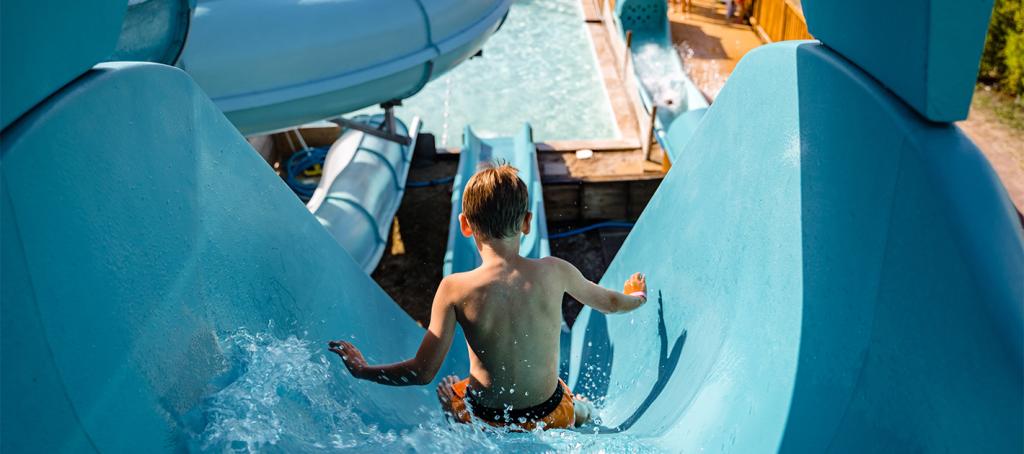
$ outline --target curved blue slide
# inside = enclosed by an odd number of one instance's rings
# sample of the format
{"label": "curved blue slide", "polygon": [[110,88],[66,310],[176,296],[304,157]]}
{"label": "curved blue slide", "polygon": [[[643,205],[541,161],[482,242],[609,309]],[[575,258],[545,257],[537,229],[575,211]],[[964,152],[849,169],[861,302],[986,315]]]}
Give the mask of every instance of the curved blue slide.
{"label": "curved blue slide", "polygon": [[318,1],[304,0],[201,0],[196,7],[184,52],[178,65],[187,71],[243,134],[266,132],[338,115],[382,102],[409,98],[427,83],[479,51],[486,39],[501,26],[512,0],[389,0],[386,5],[377,0]]}
{"label": "curved blue slide", "polygon": [[639,80],[640,98],[648,114],[658,107],[654,128],[654,136],[673,163],[680,158],[681,150],[693,134],[709,105],[704,96],[690,78],[672,40],[668,17],[667,2],[655,0],[621,0],[614,4],[615,11],[612,18],[618,31],[624,36],[628,32],[632,34],[630,49],[634,72]]}
{"label": "curved blue slide", "polygon": [[[320,354],[323,341],[344,336],[357,339],[371,361],[400,360],[413,352],[423,334],[325,230],[251,148],[233,125],[185,71],[157,63],[103,62],[115,47],[125,5],[68,1],[64,9],[43,12],[35,1],[0,2],[3,55],[0,107],[4,125],[0,139],[0,337],[4,366],[0,379],[0,449],[4,452],[101,452],[253,449],[301,451],[608,450],[846,452],[900,451],[1021,452],[1024,435],[1024,281],[1024,236],[1003,188],[980,152],[947,118],[965,109],[971,87],[957,81],[978,58],[988,13],[922,0],[906,7],[932,14],[899,17],[957,25],[947,30],[956,40],[932,43],[933,24],[897,23],[860,42],[847,36],[866,27],[850,10],[877,10],[882,0],[819,3],[806,11],[813,33],[825,42],[789,42],[759,48],[741,62],[639,220],[601,282],[616,287],[629,271],[646,271],[652,300],[635,313],[606,317],[585,311],[574,326],[570,385],[599,401],[601,422],[591,433],[492,435],[442,425],[430,388],[394,388],[353,381],[341,367]],[[466,358],[452,356],[441,373],[465,374]],[[878,71],[877,65],[888,58],[888,65],[910,64],[905,71]]]}
{"label": "curved blue slide", "polygon": [[[743,59],[660,187],[600,282],[616,286],[632,272],[645,271],[652,300],[633,315],[618,318],[584,310],[574,327],[572,387],[604,400],[604,425],[612,432],[624,431],[653,438],[665,449],[687,452],[711,446],[732,452],[1018,452],[1024,439],[1021,333],[1024,292],[1024,234],[1003,188],[981,152],[954,126],[929,122],[888,93],[875,80],[830,49],[816,42],[788,42],[757,48]],[[769,71],[778,82],[768,89],[760,80]]]}
{"label": "curved blue slide", "polygon": [[[393,220],[408,186],[406,181],[420,127],[418,119],[408,126],[396,119],[396,132],[411,139],[410,145],[404,145],[353,129],[346,130],[326,153],[321,176],[306,205],[324,227],[345,249],[367,274],[371,274],[384,254]],[[383,114],[360,119],[366,124],[376,128],[386,122]]]}

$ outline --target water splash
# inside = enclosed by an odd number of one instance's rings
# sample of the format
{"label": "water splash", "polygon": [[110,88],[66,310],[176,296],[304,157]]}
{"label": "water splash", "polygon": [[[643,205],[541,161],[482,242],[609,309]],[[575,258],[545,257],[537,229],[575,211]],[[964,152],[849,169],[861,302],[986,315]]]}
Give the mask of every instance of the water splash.
{"label": "water splash", "polygon": [[266,332],[251,333],[243,328],[221,336],[218,341],[224,354],[224,373],[210,385],[212,390],[189,415],[189,450],[196,452],[438,452],[465,453],[474,452],[656,452],[630,435],[594,435],[595,427],[585,427],[577,431],[557,430],[516,433],[488,427],[480,423],[469,425],[447,423],[438,409],[419,409],[423,423],[386,431],[356,412],[355,383],[340,363],[330,361],[307,341],[294,336],[280,339]]}
{"label": "water splash", "polygon": [[[377,432],[374,427],[363,424],[344,402],[334,395],[337,391],[330,386],[333,381],[326,356],[312,354],[308,342],[291,335],[283,340],[266,333],[254,333],[241,329],[221,338],[220,343],[225,356],[225,372],[214,384],[219,390],[206,398],[199,409],[192,411],[200,426],[195,429],[193,450],[258,452],[272,446],[300,451],[316,451],[351,448],[359,445],[358,435],[387,442],[396,438],[394,434]],[[353,427],[355,431],[338,431],[337,427]]]}
{"label": "water splash", "polygon": [[637,45],[633,54],[633,62],[642,84],[660,109],[669,109],[674,112],[685,109],[686,93],[684,75],[679,73],[674,50],[668,49],[655,43],[646,43]]}
{"label": "water splash", "polygon": [[440,145],[443,149],[448,146],[449,131],[449,127],[451,112],[452,84],[452,77],[446,77],[444,80],[445,89],[444,90],[443,100],[442,131],[440,141]]}

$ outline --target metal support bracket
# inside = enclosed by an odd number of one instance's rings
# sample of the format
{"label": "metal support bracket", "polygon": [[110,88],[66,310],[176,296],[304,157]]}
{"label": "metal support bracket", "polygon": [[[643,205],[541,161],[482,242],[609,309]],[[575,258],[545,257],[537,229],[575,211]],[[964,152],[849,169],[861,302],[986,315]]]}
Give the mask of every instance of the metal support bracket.
{"label": "metal support bracket", "polygon": [[412,143],[412,139],[408,136],[402,135],[396,132],[395,119],[393,108],[401,105],[401,100],[393,100],[381,104],[380,107],[384,109],[385,120],[380,126],[376,127],[363,123],[340,117],[331,120],[343,127],[353,129],[403,145],[408,146]]}

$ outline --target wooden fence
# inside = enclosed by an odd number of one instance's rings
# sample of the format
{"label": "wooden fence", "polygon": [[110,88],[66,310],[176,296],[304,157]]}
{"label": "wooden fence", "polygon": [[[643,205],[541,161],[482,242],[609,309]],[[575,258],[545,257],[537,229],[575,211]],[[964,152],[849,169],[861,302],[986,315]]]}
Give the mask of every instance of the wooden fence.
{"label": "wooden fence", "polygon": [[793,0],[756,0],[751,23],[755,29],[765,41],[770,42],[789,40],[812,39],[812,37],[808,32],[807,27],[799,1]]}

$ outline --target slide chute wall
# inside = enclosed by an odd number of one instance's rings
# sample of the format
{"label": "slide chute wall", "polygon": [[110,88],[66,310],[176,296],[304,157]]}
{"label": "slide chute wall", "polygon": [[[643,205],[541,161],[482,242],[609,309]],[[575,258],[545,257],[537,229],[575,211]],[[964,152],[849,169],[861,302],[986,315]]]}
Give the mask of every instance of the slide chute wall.
{"label": "slide chute wall", "polygon": [[[373,361],[395,360],[414,352],[423,332],[344,251],[184,72],[170,67],[144,63],[100,64],[3,133],[3,307],[3,450],[12,452],[96,449],[111,452],[164,450],[181,440],[186,412],[198,405],[225,361],[217,337],[242,328],[283,338],[296,333],[317,346],[334,337],[355,336]],[[395,389],[359,383],[352,394],[382,427],[417,424],[416,416],[402,409],[411,402],[434,406],[436,399],[423,388]],[[67,143],[90,153],[68,153]]]}
{"label": "slide chute wall", "polygon": [[[931,122],[928,107],[889,89],[900,85],[933,88],[946,85],[922,82],[923,75],[910,70],[901,75],[917,81],[879,81],[828,46],[830,34],[823,33],[824,42],[785,42],[762,47],[744,57],[654,196],[600,283],[615,289],[631,272],[647,272],[651,302],[633,314],[606,317],[585,309],[574,328],[572,386],[603,400],[606,431],[624,431],[650,438],[671,451],[696,451],[712,447],[735,453],[774,449],[790,452],[964,451],[1015,452],[1024,449],[1024,360],[1021,331],[1024,321],[1024,235],[1005,191],[980,150],[954,125]],[[946,2],[934,1],[923,20],[940,16]],[[984,20],[975,20],[958,32],[984,33]],[[856,9],[847,2],[819,2],[818,8]],[[928,93],[926,100],[961,99],[960,94]],[[917,40],[923,59],[943,59]],[[961,53],[959,65],[971,66]]]}

